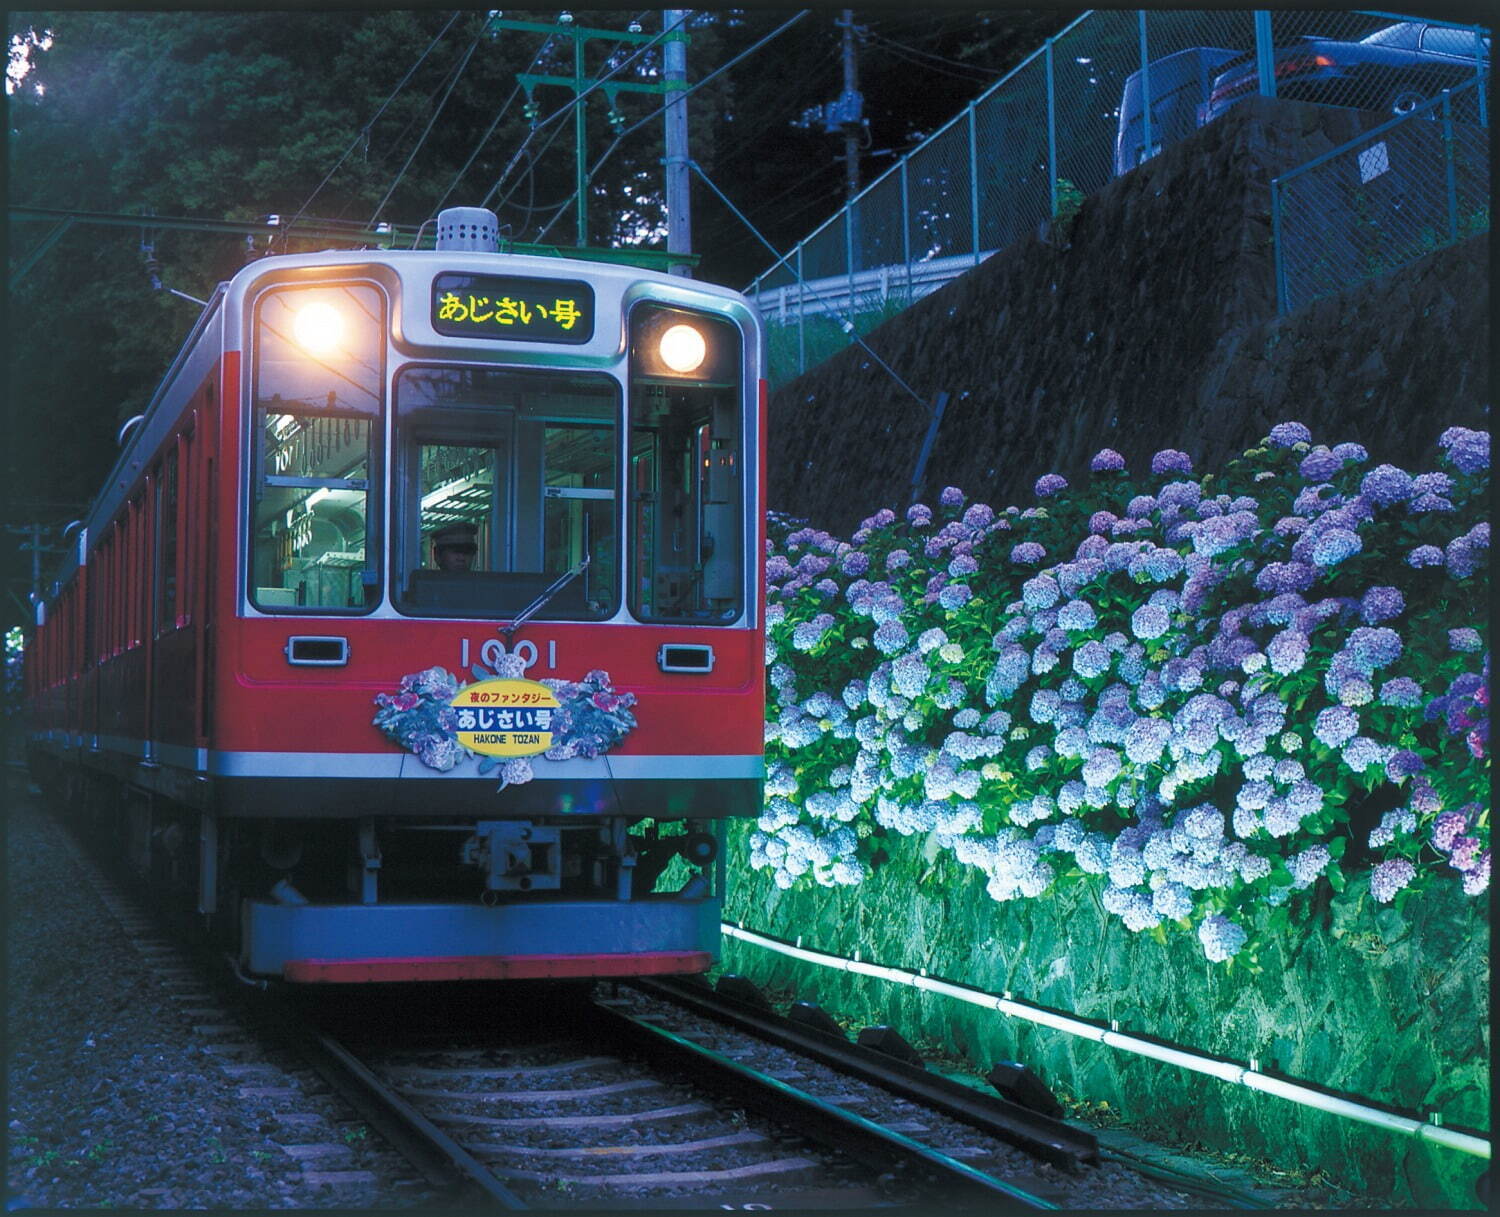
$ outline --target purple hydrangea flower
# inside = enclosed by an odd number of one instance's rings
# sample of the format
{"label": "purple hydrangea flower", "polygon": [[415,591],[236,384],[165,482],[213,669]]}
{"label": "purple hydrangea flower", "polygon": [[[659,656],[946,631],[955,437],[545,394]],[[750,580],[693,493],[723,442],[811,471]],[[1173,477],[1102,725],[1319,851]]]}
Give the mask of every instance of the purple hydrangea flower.
{"label": "purple hydrangea flower", "polygon": [[956,487],[948,486],[943,489],[939,498],[940,505],[952,508],[962,506],[965,500],[965,496],[962,490]]}
{"label": "purple hydrangea flower", "polygon": [[1449,810],[1439,814],[1434,821],[1431,836],[1432,846],[1445,854],[1452,849],[1455,842],[1468,828],[1468,816],[1465,810]]}
{"label": "purple hydrangea flower", "polygon": [[1427,768],[1424,760],[1417,752],[1407,749],[1402,749],[1395,752],[1387,763],[1387,774],[1390,779],[1397,780],[1411,776]]}
{"label": "purple hydrangea flower", "polygon": [[1090,640],[1074,652],[1073,666],[1078,675],[1086,679],[1101,675],[1108,670],[1112,660],[1112,654],[1108,647],[1096,640]]}
{"label": "purple hydrangea flower", "polygon": [[1122,455],[1110,448],[1104,448],[1092,458],[1090,467],[1093,472],[1121,471],[1125,469],[1125,461]]}
{"label": "purple hydrangea flower", "polygon": [[1325,482],[1337,473],[1342,466],[1342,461],[1335,457],[1325,445],[1318,445],[1305,455],[1299,466],[1299,473],[1307,482]]}
{"label": "purple hydrangea flower", "polygon": [[1397,588],[1388,586],[1374,586],[1367,590],[1360,603],[1360,615],[1367,624],[1373,625],[1400,615],[1405,610],[1405,602],[1402,594]]}
{"label": "purple hydrangea flower", "polygon": [[1101,510],[1092,514],[1088,522],[1089,532],[1095,534],[1107,534],[1118,521],[1118,517],[1109,511]]}
{"label": "purple hydrangea flower", "polygon": [[1409,566],[1419,569],[1425,567],[1440,566],[1444,565],[1444,552],[1435,545],[1422,545],[1413,549],[1408,555],[1406,561]]}
{"label": "purple hydrangea flower", "polygon": [[861,551],[855,550],[844,555],[840,562],[840,569],[843,574],[850,577],[857,577],[867,573],[870,565],[869,555]]}
{"label": "purple hydrangea flower", "polygon": [[1408,859],[1397,857],[1382,861],[1371,871],[1370,890],[1372,898],[1378,903],[1390,903],[1397,893],[1409,885],[1415,876],[1415,866]]}
{"label": "purple hydrangea flower", "polygon": [[1381,667],[1387,666],[1401,655],[1403,645],[1400,635],[1389,627],[1358,627],[1350,633],[1345,649],[1359,670],[1368,674]]}
{"label": "purple hydrangea flower", "polygon": [[1361,483],[1360,493],[1381,506],[1389,506],[1409,499],[1413,493],[1413,480],[1410,474],[1390,464],[1382,464],[1367,473]]}
{"label": "purple hydrangea flower", "polygon": [[1277,594],[1300,592],[1307,590],[1316,582],[1318,575],[1315,567],[1303,562],[1268,562],[1256,575],[1254,584],[1257,589]]}
{"label": "purple hydrangea flower", "polygon": [[1368,460],[1368,451],[1359,443],[1346,442],[1336,445],[1332,450],[1332,455],[1344,463],[1362,463]]}
{"label": "purple hydrangea flower", "polygon": [[1478,473],[1488,468],[1490,437],[1488,431],[1476,431],[1461,427],[1449,427],[1439,438],[1439,445],[1444,449],[1446,459],[1463,473],[1468,474]]}
{"label": "purple hydrangea flower", "polygon": [[1408,677],[1397,677],[1384,683],[1381,688],[1379,701],[1382,705],[1400,708],[1415,708],[1421,705],[1423,698],[1423,692],[1418,682]]}
{"label": "purple hydrangea flower", "polygon": [[932,518],[932,509],[925,504],[917,503],[908,508],[906,515],[907,520],[915,527],[925,527],[931,524]]}
{"label": "purple hydrangea flower", "polygon": [[1312,438],[1309,428],[1300,422],[1288,421],[1272,426],[1267,441],[1273,446],[1281,448],[1289,448],[1298,443],[1310,443]]}
{"label": "purple hydrangea flower", "polygon": [[1155,474],[1179,473],[1188,474],[1192,472],[1192,464],[1191,459],[1186,453],[1172,449],[1163,449],[1153,456],[1151,464],[1151,472]]}
{"label": "purple hydrangea flower", "polygon": [[1041,562],[1046,556],[1046,550],[1038,543],[1029,541],[1020,543],[1013,547],[1010,554],[1010,560],[1014,563],[1021,565],[1035,565]]}
{"label": "purple hydrangea flower", "polygon": [[995,520],[994,510],[987,504],[977,503],[970,506],[965,512],[962,518],[964,523],[972,529],[983,529],[989,527]]}
{"label": "purple hydrangea flower", "polygon": [[1035,494],[1039,497],[1049,497],[1058,493],[1067,488],[1068,484],[1065,478],[1055,473],[1048,473],[1037,479],[1034,488]]}
{"label": "purple hydrangea flower", "polygon": [[1148,641],[1161,637],[1170,628],[1171,614],[1163,605],[1149,603],[1136,609],[1131,618],[1131,629],[1136,637]]}

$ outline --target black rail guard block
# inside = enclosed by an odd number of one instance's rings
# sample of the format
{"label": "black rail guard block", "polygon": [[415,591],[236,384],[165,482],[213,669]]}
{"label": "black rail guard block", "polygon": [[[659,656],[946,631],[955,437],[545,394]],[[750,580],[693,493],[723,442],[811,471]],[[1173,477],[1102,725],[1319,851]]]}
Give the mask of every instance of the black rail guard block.
{"label": "black rail guard block", "polygon": [[926,1069],[925,1062],[919,1052],[894,1029],[884,1024],[860,1029],[856,1041],[859,1045],[885,1054],[914,1067]]}
{"label": "black rail guard block", "polygon": [[913,1098],[951,1117],[1067,1170],[1100,1161],[1098,1140],[1092,1133],[1004,1098],[904,1062],[892,1056],[799,1023],[787,1017],[717,993],[709,994],[671,979],[635,980],[628,983],[645,992],[796,1051],[839,1071],[869,1081],[901,1096]]}
{"label": "black rail guard block", "polygon": [[843,1028],[821,1006],[811,1002],[799,1001],[789,1008],[786,1017],[791,1021],[847,1041],[847,1036]]}
{"label": "black rail guard block", "polygon": [[714,989],[719,994],[766,1012],[771,1012],[773,1008],[771,1003],[754,983],[742,976],[735,974],[725,974],[718,978]]}
{"label": "black rail guard block", "polygon": [[997,1062],[984,1076],[986,1081],[1007,1099],[1054,1118],[1062,1118],[1064,1108],[1040,1077],[1031,1067],[1020,1062]]}

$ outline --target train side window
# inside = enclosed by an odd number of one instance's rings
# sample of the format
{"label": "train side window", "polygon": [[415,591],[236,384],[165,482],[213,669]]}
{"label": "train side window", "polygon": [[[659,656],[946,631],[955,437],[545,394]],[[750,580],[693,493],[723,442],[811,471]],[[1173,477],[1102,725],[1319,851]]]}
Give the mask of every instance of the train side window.
{"label": "train side window", "polygon": [[370,284],[277,288],[262,295],[256,305],[253,445],[254,477],[250,515],[249,599],[262,611],[365,612],[379,600],[379,551],[367,535],[379,520],[377,468],[384,396],[385,297]]}
{"label": "train side window", "polygon": [[162,464],[156,487],[155,521],[156,526],[155,565],[156,597],[154,631],[158,636],[175,629],[177,601],[178,499],[178,451],[175,444],[168,449]]}
{"label": "train side window", "polygon": [[543,620],[598,619],[614,614],[618,605],[619,394],[614,382],[602,376],[422,366],[410,366],[396,376],[398,521],[393,548],[397,608],[424,616],[512,617],[566,577],[537,613]]}
{"label": "train side window", "polygon": [[745,575],[745,494],[743,484],[742,344],[739,329],[725,319],[642,303],[631,314],[630,448],[631,470],[631,609],[640,620],[729,624],[743,612]]}

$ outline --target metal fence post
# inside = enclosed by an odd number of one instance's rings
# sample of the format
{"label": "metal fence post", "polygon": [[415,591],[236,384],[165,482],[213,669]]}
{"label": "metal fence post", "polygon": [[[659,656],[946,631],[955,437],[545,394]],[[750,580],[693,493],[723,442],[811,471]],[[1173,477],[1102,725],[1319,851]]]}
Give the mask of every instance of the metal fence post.
{"label": "metal fence post", "polygon": [[1455,143],[1451,109],[1451,93],[1445,89],[1442,94],[1443,134],[1450,243],[1456,243],[1458,239],[1458,214],[1455,157],[1454,153]]}
{"label": "metal fence post", "polygon": [[1058,189],[1055,98],[1054,62],[1053,39],[1047,38],[1045,45],[1045,70],[1047,101],[1048,145],[1048,172],[1050,188],[1050,217],[1055,218],[1058,211]]}
{"label": "metal fence post", "polygon": [[799,294],[797,320],[798,330],[798,362],[799,376],[807,371],[806,356],[805,325],[806,309],[806,296],[803,261],[803,244],[799,242],[796,251],[796,274]]}
{"label": "metal fence post", "polygon": [[1141,87],[1142,143],[1144,157],[1149,160],[1151,153],[1151,103],[1146,10],[1138,10]]}
{"label": "metal fence post", "polygon": [[1273,233],[1273,272],[1276,290],[1278,314],[1284,314],[1289,311],[1281,220],[1281,193],[1280,180],[1274,177],[1271,182],[1271,213]]}
{"label": "metal fence post", "polygon": [[902,157],[899,178],[900,184],[902,231],[902,254],[906,272],[907,300],[908,306],[912,301],[912,292],[913,274],[910,242],[911,222],[909,198],[908,157]]}
{"label": "metal fence post", "polygon": [[846,235],[846,265],[848,288],[848,311],[846,315],[852,320],[855,314],[855,267],[854,244],[854,209],[857,201],[851,199],[845,206],[844,212]]}
{"label": "metal fence post", "polygon": [[1487,128],[1487,106],[1486,91],[1484,79],[1487,60],[1480,52],[1483,48],[1483,27],[1475,25],[1474,29],[1476,57],[1476,92],[1479,110],[1479,123],[1482,128]]}
{"label": "metal fence post", "polygon": [[970,185],[972,250],[975,265],[978,265],[980,258],[980,221],[979,217],[980,197],[978,170],[977,128],[974,102],[968,106],[969,160],[971,180]]}
{"label": "metal fence post", "polygon": [[1274,46],[1270,11],[1265,10],[1254,10],[1254,31],[1259,82],[1259,88],[1261,95],[1272,98],[1276,97],[1276,88],[1274,64]]}

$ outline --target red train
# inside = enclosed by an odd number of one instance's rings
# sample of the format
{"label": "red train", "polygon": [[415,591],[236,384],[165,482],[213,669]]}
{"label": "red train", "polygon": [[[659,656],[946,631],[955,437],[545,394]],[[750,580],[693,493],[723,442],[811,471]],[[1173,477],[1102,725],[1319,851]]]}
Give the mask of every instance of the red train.
{"label": "red train", "polygon": [[43,604],[28,659],[29,765],[46,792],[119,840],[138,870],[185,894],[236,942],[243,970],[303,982],[610,976],[705,970],[715,955],[723,884],[722,819],[760,813],[763,776],[764,383],[758,314],[738,292],[622,265],[495,253],[494,216],[474,208],[442,213],[435,251],[338,251],[264,258],[218,288],[131,435]]}

